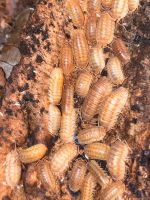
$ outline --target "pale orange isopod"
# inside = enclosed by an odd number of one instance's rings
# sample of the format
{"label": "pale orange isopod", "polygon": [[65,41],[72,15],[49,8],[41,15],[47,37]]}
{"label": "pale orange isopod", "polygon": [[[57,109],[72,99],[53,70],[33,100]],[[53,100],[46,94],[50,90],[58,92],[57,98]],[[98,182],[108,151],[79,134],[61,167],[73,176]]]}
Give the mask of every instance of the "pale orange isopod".
{"label": "pale orange isopod", "polygon": [[66,10],[68,13],[73,22],[74,25],[78,27],[82,27],[84,23],[84,15],[79,3],[78,0],[66,0],[66,5],[65,3],[66,9]]}
{"label": "pale orange isopod", "polygon": [[101,5],[101,1],[99,0],[88,0],[87,6],[89,14],[91,11],[91,10],[95,12],[96,14],[100,14]]}
{"label": "pale orange isopod", "polygon": [[96,33],[97,19],[96,15],[92,10],[91,13],[88,17],[86,24],[86,36],[89,43],[89,44],[93,45],[96,44]]}
{"label": "pale orange isopod", "polygon": [[61,68],[54,68],[51,73],[50,75],[49,90],[48,94],[49,96],[49,100],[51,104],[55,105],[59,104],[60,101],[62,96],[63,82],[64,78],[63,77],[63,72]]}
{"label": "pale orange isopod", "polygon": [[105,57],[103,51],[103,49],[98,45],[96,46],[91,48],[90,51],[89,60],[90,60],[89,62],[93,70],[97,73],[101,73],[101,72],[105,67]]}
{"label": "pale orange isopod", "polygon": [[112,5],[111,14],[112,16],[115,20],[120,19],[124,10],[125,5],[126,7],[126,1],[128,0],[120,0],[122,1],[118,0],[112,0]]}
{"label": "pale orange isopod", "polygon": [[77,79],[75,87],[75,90],[78,95],[82,97],[85,97],[87,94],[91,85],[93,77],[92,74],[91,74],[88,72],[84,72],[80,73]]}
{"label": "pale orange isopod", "polygon": [[54,154],[50,156],[50,165],[51,169],[56,176],[59,177],[63,176],[63,175],[68,168],[73,159],[78,155],[78,150],[77,146],[73,143],[65,143],[67,144],[63,144],[57,151],[53,153]]}
{"label": "pale orange isopod", "polygon": [[125,162],[127,158],[129,149],[127,145],[124,143],[120,141],[117,141],[113,144],[112,144],[108,158],[107,163],[109,171],[112,177],[117,180],[123,180],[125,175]]}
{"label": "pale orange isopod", "polygon": [[91,159],[106,160],[108,159],[108,156],[110,152],[110,147],[107,145],[102,143],[97,142],[89,144],[84,147],[84,151],[85,155],[86,155]]}
{"label": "pale orange isopod", "polygon": [[104,128],[100,126],[101,127],[93,127],[88,129],[84,129],[80,131],[77,137],[80,144],[88,144],[102,140],[103,140],[104,136],[105,138],[106,132]]}
{"label": "pale orange isopod", "polygon": [[128,0],[128,3],[129,9],[132,13],[133,12],[137,9],[138,9],[140,2],[139,4],[139,0]]}
{"label": "pale orange isopod", "polygon": [[116,57],[112,57],[108,60],[107,67],[108,77],[109,77],[112,83],[117,85],[118,84],[122,84],[125,79],[125,77],[123,73],[122,66],[120,60]]}
{"label": "pale orange isopod", "polygon": [[71,174],[69,180],[69,186],[70,190],[73,190],[71,191],[76,192],[81,189],[82,185],[84,181],[84,179],[86,172],[87,168],[86,163],[84,160],[80,159],[78,159],[73,165],[73,167],[71,171]]}
{"label": "pale orange isopod", "polygon": [[46,146],[43,144],[37,144],[35,145],[34,145],[28,148],[24,149],[20,148],[18,149],[19,157],[21,161],[21,162],[26,163],[31,163],[41,159],[46,153],[47,149],[48,150]]}
{"label": "pale orange isopod", "polygon": [[72,44],[74,56],[76,63],[78,66],[83,68],[86,67],[89,61],[89,55],[88,44],[84,31],[80,29],[76,30],[74,30],[73,35],[73,39]]}
{"label": "pale orange isopod", "polygon": [[121,15],[120,18],[121,19],[127,16],[127,15],[129,11],[128,0],[126,0],[126,2]]}
{"label": "pale orange isopod", "polygon": [[69,76],[72,72],[74,68],[73,58],[73,54],[72,49],[68,42],[65,42],[61,50],[60,61],[60,66],[63,70],[63,72],[65,76]]}
{"label": "pale orange isopod", "polygon": [[11,151],[11,152],[7,154],[6,158],[5,169],[5,176],[6,184],[12,188],[12,189],[16,187],[18,184],[20,180],[21,176],[21,163],[19,159],[18,153],[15,150]]}
{"label": "pale orange isopod", "polygon": [[99,104],[103,101],[104,97],[106,97],[112,90],[112,86],[108,79],[104,77],[102,77],[91,87],[84,101],[82,108],[82,117],[87,120],[91,120],[97,112],[98,110]]}
{"label": "pale orange isopod", "polygon": [[112,0],[101,0],[101,3],[104,8],[109,8],[110,9],[112,5]]}
{"label": "pale orange isopod", "polygon": [[114,126],[117,121],[119,115],[122,111],[125,106],[126,103],[128,98],[128,90],[126,88],[120,87],[111,93],[106,99],[103,104],[101,110],[99,114],[99,118],[100,124],[106,128],[108,130],[109,130],[114,127]]}
{"label": "pale orange isopod", "polygon": [[100,46],[104,47],[111,43],[114,37],[115,23],[112,17],[106,12],[103,12],[98,21],[97,26],[96,38],[97,42]]}
{"label": "pale orange isopod", "polygon": [[60,129],[61,113],[58,107],[54,105],[50,104],[49,107],[49,124],[48,129],[51,135],[55,135],[53,136],[57,135],[59,129]]}

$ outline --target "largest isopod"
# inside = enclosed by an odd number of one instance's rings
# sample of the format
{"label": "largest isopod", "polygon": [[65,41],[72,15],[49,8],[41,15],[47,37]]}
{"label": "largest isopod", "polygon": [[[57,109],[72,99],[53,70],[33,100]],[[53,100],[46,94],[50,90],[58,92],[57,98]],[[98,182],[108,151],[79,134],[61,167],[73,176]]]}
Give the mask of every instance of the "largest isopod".
{"label": "largest isopod", "polygon": [[112,3],[112,8],[111,13],[112,11],[112,17],[115,19],[120,19],[124,10],[125,5],[126,7],[126,1],[128,0],[113,0]]}
{"label": "largest isopod", "polygon": [[108,98],[104,102],[100,112],[99,118],[100,124],[109,130],[114,127],[115,124],[117,120],[119,115],[122,111],[125,106],[126,103],[128,98],[128,90],[126,88],[120,87],[120,88],[112,92]]}

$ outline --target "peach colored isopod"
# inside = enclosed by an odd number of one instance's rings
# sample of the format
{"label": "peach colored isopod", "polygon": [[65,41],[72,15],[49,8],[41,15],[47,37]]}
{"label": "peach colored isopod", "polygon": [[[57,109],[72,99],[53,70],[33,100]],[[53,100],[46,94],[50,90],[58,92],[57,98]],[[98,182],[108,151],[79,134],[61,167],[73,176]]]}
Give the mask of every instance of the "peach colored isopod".
{"label": "peach colored isopod", "polygon": [[117,180],[123,180],[125,175],[125,162],[127,158],[129,149],[127,145],[124,143],[120,141],[117,141],[113,144],[112,144],[108,158],[107,162],[109,171],[112,177]]}
{"label": "peach colored isopod", "polygon": [[99,141],[103,140],[104,136],[105,138],[106,133],[105,129],[102,127],[91,127],[93,128],[85,129],[81,130],[78,135],[77,137],[80,144],[88,144]]}
{"label": "peach colored isopod", "polygon": [[93,70],[97,73],[101,73],[101,72],[105,67],[105,55],[104,57],[103,49],[98,45],[90,49],[90,53],[89,58],[90,61],[89,62]]}
{"label": "peach colored isopod", "polygon": [[125,186],[122,182],[118,181],[119,182],[114,182],[107,186],[107,187],[100,191],[100,199],[105,200],[115,200],[123,195],[123,194],[125,190]]}
{"label": "peach colored isopod", "polygon": [[81,200],[94,200],[94,197],[93,196],[96,185],[96,180],[94,176],[89,172],[85,177],[81,190]]}
{"label": "peach colored isopod", "polygon": [[18,151],[20,160],[22,161],[20,162],[27,163],[31,163],[41,159],[46,153],[47,149],[48,150],[46,146],[43,144],[37,144],[35,145],[34,145],[28,148],[24,149],[19,148]]}
{"label": "peach colored isopod", "polygon": [[73,166],[69,180],[69,186],[70,190],[73,190],[71,191],[76,192],[80,190],[84,181],[84,179],[86,172],[87,168],[86,166],[86,162],[84,160],[80,159],[78,159],[73,165]]}
{"label": "peach colored isopod", "polygon": [[91,10],[95,12],[96,14],[100,14],[101,5],[101,1],[99,0],[88,0],[87,6],[89,14],[91,11]]}
{"label": "peach colored isopod", "polygon": [[130,54],[128,49],[125,44],[123,40],[119,38],[115,39],[112,45],[112,48],[115,54],[116,54],[123,64],[127,64],[130,60]]}
{"label": "peach colored isopod", "polygon": [[100,46],[104,47],[111,43],[114,37],[115,23],[112,17],[106,12],[103,12],[98,21],[97,26],[96,38],[97,42]]}
{"label": "peach colored isopod", "polygon": [[84,147],[84,152],[89,158],[94,159],[103,160],[107,160],[108,158],[108,156],[110,152],[110,147],[107,145],[102,143],[96,142],[95,143],[89,144]]}
{"label": "peach colored isopod", "polygon": [[112,5],[112,0],[101,0],[101,3],[104,8],[110,9]]}
{"label": "peach colored isopod", "polygon": [[119,115],[122,111],[125,106],[126,103],[128,98],[128,90],[126,88],[120,87],[111,93],[106,99],[103,104],[100,112],[99,117],[100,124],[108,130],[111,130],[109,129],[113,128],[117,121]]}
{"label": "peach colored isopod", "polygon": [[66,42],[63,44],[62,50],[61,48],[60,62],[60,66],[63,70],[63,72],[65,76],[69,76],[72,72],[74,68],[73,58],[73,54],[71,46]]}
{"label": "peach colored isopod", "polygon": [[20,180],[21,176],[21,163],[19,159],[18,153],[14,150],[12,151],[11,152],[7,154],[6,158],[5,169],[5,176],[6,184],[12,188],[12,189],[17,186]]}
{"label": "peach colored isopod", "polygon": [[126,1],[128,0],[112,0],[112,5],[111,14],[112,16],[115,20],[120,19],[124,10],[125,5],[126,7]]}
{"label": "peach colored isopod", "polygon": [[89,55],[88,55],[89,53],[88,44],[84,31],[80,29],[76,30],[74,30],[73,35],[73,39],[72,44],[73,50],[75,61],[78,66],[82,68],[85,68],[87,65],[89,61]]}
{"label": "peach colored isopod", "polygon": [[73,22],[74,25],[78,27],[82,27],[84,23],[84,15],[79,3],[78,0],[66,0],[66,5],[65,3],[66,9],[66,10],[68,13]]}
{"label": "peach colored isopod", "polygon": [[63,176],[64,172],[65,173],[73,159],[78,155],[78,149],[76,145],[72,143],[68,143],[64,144],[55,152],[53,154],[50,158],[51,159],[50,164],[51,169],[56,176],[59,177]]}
{"label": "peach colored isopod", "polygon": [[107,64],[107,68],[108,76],[113,84],[119,85],[117,84],[122,84],[125,79],[125,76],[124,76],[120,60],[116,57],[111,57],[108,62]]}
{"label": "peach colored isopod", "polygon": [[120,17],[120,19],[122,19],[127,16],[127,15],[129,11],[128,0],[127,0],[123,9],[122,13]]}
{"label": "peach colored isopod", "polygon": [[96,33],[97,19],[96,15],[93,11],[88,17],[86,24],[86,36],[88,41],[90,45],[92,45],[96,44]]}
{"label": "peach colored isopod", "polygon": [[128,0],[128,3],[129,9],[132,13],[133,12],[137,9],[138,9],[139,5],[139,0]]}
{"label": "peach colored isopod", "polygon": [[49,107],[49,125],[48,129],[51,135],[55,135],[53,136],[57,135],[59,129],[60,129],[61,113],[58,107],[54,105],[50,104]]}
{"label": "peach colored isopod", "polygon": [[63,77],[63,72],[61,68],[54,68],[51,73],[50,76],[49,86],[49,90],[48,94],[49,96],[49,100],[51,104],[55,105],[59,104],[60,101],[62,96],[63,82],[64,78]]}
{"label": "peach colored isopod", "polygon": [[91,120],[97,112],[99,104],[103,101],[104,97],[105,97],[110,94],[110,93],[112,90],[112,86],[108,79],[104,77],[102,77],[91,87],[84,101],[82,108],[82,117],[86,120]]}
{"label": "peach colored isopod", "polygon": [[76,92],[79,96],[84,97],[86,96],[89,90],[90,86],[92,82],[92,74],[91,74],[87,72],[83,72],[81,73],[80,73],[78,77],[76,82],[75,89]]}

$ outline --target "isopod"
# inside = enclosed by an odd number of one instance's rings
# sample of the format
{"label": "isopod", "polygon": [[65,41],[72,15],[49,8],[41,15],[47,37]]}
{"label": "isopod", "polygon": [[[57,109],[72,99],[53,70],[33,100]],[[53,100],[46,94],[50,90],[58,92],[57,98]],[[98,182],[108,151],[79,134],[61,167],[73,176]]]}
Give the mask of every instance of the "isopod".
{"label": "isopod", "polygon": [[51,135],[55,136],[56,134],[57,136],[57,133],[60,127],[61,115],[61,113],[58,107],[54,105],[50,104],[49,107],[49,124],[48,129]]}
{"label": "isopod", "polygon": [[103,77],[102,77],[91,87],[84,101],[82,108],[82,117],[86,120],[90,120],[95,116],[93,115],[97,114],[99,104],[103,101],[104,97],[105,97],[110,94],[110,93],[112,90],[112,85],[107,78]]}
{"label": "isopod", "polygon": [[37,169],[35,163],[34,164],[30,164],[27,169],[25,176],[25,182],[28,186],[32,187],[36,185],[38,181],[37,173]]}
{"label": "isopod", "polygon": [[18,151],[20,160],[22,161],[20,162],[27,163],[31,163],[41,159],[46,153],[47,149],[48,150],[46,146],[43,144],[37,144],[35,145],[34,145],[28,148],[24,149],[19,148]]}
{"label": "isopod", "polygon": [[12,195],[12,200],[27,200],[24,189],[23,185],[20,185],[18,186],[13,190]]}
{"label": "isopod", "polygon": [[101,73],[101,72],[105,67],[105,57],[103,51],[103,49],[98,45],[94,47],[93,47],[90,49],[89,62],[93,70],[97,73]]}
{"label": "isopod", "polygon": [[59,104],[60,101],[62,96],[63,82],[64,78],[63,77],[63,72],[61,68],[54,68],[51,73],[50,75],[49,88],[49,93],[48,91],[49,96],[49,100],[51,104],[55,105]]}
{"label": "isopod", "polygon": [[104,47],[111,43],[114,37],[115,23],[112,17],[106,12],[103,12],[98,21],[97,26],[96,38],[97,42],[100,46]]}
{"label": "isopod", "polygon": [[129,12],[128,1],[129,0],[126,0],[125,5],[124,7],[121,15],[120,18],[121,19],[127,16],[128,12]]}
{"label": "isopod", "polygon": [[86,163],[84,160],[80,159],[78,159],[73,165],[73,167],[71,171],[71,174],[69,180],[69,186],[70,190],[73,190],[71,191],[76,192],[81,189],[82,185],[84,181],[84,179],[86,172],[87,168]]}
{"label": "isopod", "polygon": [[88,43],[86,37],[86,36],[83,30],[79,29],[78,30],[74,30],[73,35],[73,39],[72,44],[73,50],[75,61],[78,66],[83,68],[86,67],[89,61],[89,56]]}
{"label": "isopod", "polygon": [[108,62],[107,64],[107,68],[108,76],[112,82],[114,84],[119,85],[117,84],[122,84],[125,79],[125,76],[124,76],[120,60],[116,57],[111,57]]}
{"label": "isopod", "polygon": [[96,15],[93,11],[88,17],[86,24],[86,36],[89,43],[89,44],[93,45],[96,44],[96,33],[97,19]]}
{"label": "isopod", "polygon": [[137,9],[138,9],[139,4],[139,0],[128,0],[128,3],[129,9],[132,13],[133,12]]}
{"label": "isopod", "polygon": [[108,96],[103,104],[100,112],[99,117],[100,124],[108,130],[109,130],[114,127],[114,126],[117,121],[119,115],[122,111],[125,106],[126,103],[128,98],[128,90],[126,88],[120,87],[111,93],[110,96]]}
{"label": "isopod", "polygon": [[91,85],[93,77],[92,74],[91,74],[87,72],[84,72],[80,73],[77,79],[75,87],[75,90],[78,95],[82,97],[85,97],[87,94]]}
{"label": "isopod", "polygon": [[91,10],[95,12],[96,14],[100,14],[101,5],[101,1],[99,0],[88,0],[87,6],[89,14],[91,11]]}
{"label": "isopod", "polygon": [[89,172],[85,177],[81,190],[81,200],[94,200],[93,193],[94,195],[94,190],[96,186],[96,180],[94,176]]}
{"label": "isopod", "polygon": [[112,0],[101,0],[101,3],[103,7],[108,9],[109,8],[110,9],[112,5]]}
{"label": "isopod", "polygon": [[89,158],[94,159],[103,160],[107,160],[108,158],[108,156],[110,152],[110,147],[107,145],[102,143],[96,142],[94,143],[89,144],[84,147],[84,154],[86,154]]}
{"label": "isopod", "polygon": [[126,1],[128,0],[120,0],[122,1],[118,0],[114,0],[112,1],[112,5],[111,14],[112,16],[115,20],[120,19],[124,10],[125,5],[126,7]]}
{"label": "isopod", "polygon": [[69,15],[72,20],[74,25],[78,27],[82,27],[84,23],[84,15],[79,3],[78,0],[66,0],[66,9]]}
{"label": "isopod", "polygon": [[65,42],[61,50],[60,61],[60,66],[63,70],[63,72],[65,76],[69,76],[72,72],[74,68],[73,55],[72,49],[68,42]]}
{"label": "isopod", "polygon": [[59,177],[63,176],[63,175],[68,168],[73,159],[78,155],[78,150],[77,146],[73,143],[67,143],[65,144],[64,144],[55,152],[53,154],[50,158],[51,162],[50,160],[50,165],[51,169],[56,176]]}
{"label": "isopod", "polygon": [[105,129],[102,127],[91,127],[93,128],[85,129],[81,130],[78,135],[77,137],[80,144],[88,144],[102,140],[103,140],[104,136],[105,138],[106,133]]}
{"label": "isopod", "polygon": [[117,141],[113,144],[112,144],[108,158],[107,163],[109,171],[112,177],[117,180],[123,180],[125,175],[125,162],[127,158],[128,154],[128,150],[129,150],[128,146],[124,143],[120,141]]}
{"label": "isopod", "polygon": [[18,153],[15,150],[11,151],[11,152],[7,154],[6,158],[5,171],[5,176],[6,184],[12,188],[12,189],[16,187],[18,184],[20,180],[21,176],[21,163],[19,159]]}
{"label": "isopod", "polygon": [[115,39],[112,45],[112,48],[115,54],[116,54],[123,64],[128,64],[126,63],[130,62],[130,55],[129,51],[124,42],[124,41],[119,38],[118,38],[116,39]]}

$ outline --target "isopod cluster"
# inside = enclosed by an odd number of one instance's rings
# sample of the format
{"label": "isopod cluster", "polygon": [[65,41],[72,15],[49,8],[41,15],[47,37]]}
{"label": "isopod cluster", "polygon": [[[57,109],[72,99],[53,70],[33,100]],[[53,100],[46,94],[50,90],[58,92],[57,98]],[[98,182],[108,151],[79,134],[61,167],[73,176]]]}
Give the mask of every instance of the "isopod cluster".
{"label": "isopod cluster", "polygon": [[[124,112],[128,103],[129,96],[129,92],[124,83],[126,78],[123,70],[126,64],[130,63],[130,53],[124,41],[116,35],[116,24],[129,13],[136,10],[140,2],[129,0],[87,0],[87,11],[83,10],[79,0],[66,0],[64,3],[64,8],[67,13],[67,20],[71,21],[73,28],[70,32],[70,38],[66,38],[62,47],[60,50],[58,66],[52,69],[49,79],[49,88],[47,94],[49,100],[48,121],[48,131],[57,142],[52,148],[48,147],[44,144],[36,144],[30,147],[15,149],[6,156],[5,170],[6,184],[14,189],[20,183],[21,175],[21,163],[24,165],[28,164],[28,169],[26,173],[26,178],[31,173],[30,168],[32,162],[36,164],[32,178],[28,183],[31,187],[36,184],[46,190],[48,196],[57,199],[61,199],[61,185],[65,182],[71,195],[79,196],[77,198],[83,200],[92,200],[96,199],[105,200],[109,200],[122,199],[126,189],[124,181],[126,174],[126,164],[129,154],[129,147],[126,141],[122,141],[117,137],[111,144],[107,140],[107,136],[111,136],[111,131],[119,122],[120,114]],[[76,106],[77,99],[80,99],[80,106]],[[94,196],[97,185],[99,189],[98,193]],[[110,51],[106,54],[106,47]],[[106,76],[101,72],[106,71]],[[105,166],[101,165],[104,161]]]}

